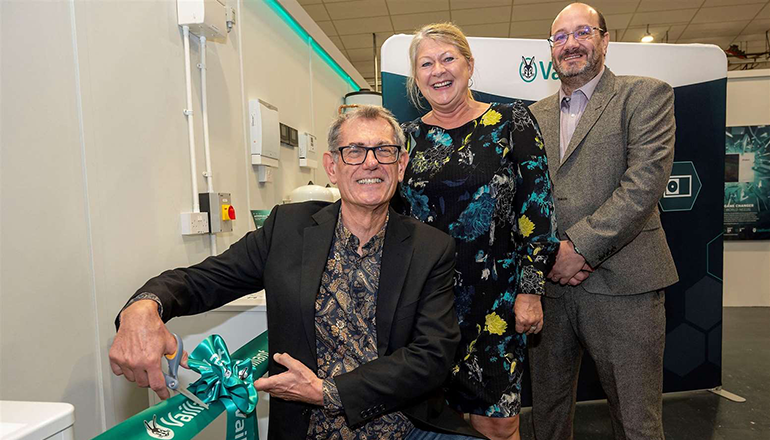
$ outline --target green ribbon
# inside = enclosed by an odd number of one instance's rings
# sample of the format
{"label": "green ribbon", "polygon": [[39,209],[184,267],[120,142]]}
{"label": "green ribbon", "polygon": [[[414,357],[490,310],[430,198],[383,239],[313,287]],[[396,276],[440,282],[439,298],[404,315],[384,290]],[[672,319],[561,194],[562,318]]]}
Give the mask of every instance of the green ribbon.
{"label": "green ribbon", "polygon": [[230,355],[223,339],[217,335],[209,336],[194,349],[188,360],[188,366],[202,376],[187,388],[210,406],[208,410],[192,402],[183,395],[177,395],[135,415],[100,435],[96,439],[145,439],[150,438],[184,440],[192,439],[223,412],[227,410],[227,440],[259,440],[255,407],[259,398],[252,382],[267,372],[268,344],[267,332],[264,332]]}
{"label": "green ribbon", "polygon": [[[239,435],[244,431],[246,424],[256,427],[256,419],[254,411],[258,400],[257,392],[254,385],[252,358],[247,358],[240,361],[232,359],[224,341],[219,335],[211,335],[201,342],[189,356],[188,365],[192,370],[201,374],[200,378],[187,388],[207,404],[216,401],[221,401],[225,405],[228,415],[228,428],[227,439],[244,439],[253,440],[258,438],[258,433],[254,429],[255,436],[247,435]],[[248,435],[252,430],[246,430]]]}

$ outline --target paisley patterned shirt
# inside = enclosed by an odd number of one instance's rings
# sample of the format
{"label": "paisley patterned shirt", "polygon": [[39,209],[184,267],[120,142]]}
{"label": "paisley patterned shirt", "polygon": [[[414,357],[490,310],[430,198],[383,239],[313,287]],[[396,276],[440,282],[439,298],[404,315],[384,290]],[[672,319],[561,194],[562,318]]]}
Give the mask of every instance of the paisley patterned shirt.
{"label": "paisley patterned shirt", "polygon": [[352,370],[377,358],[376,307],[382,255],[387,219],[383,228],[362,247],[362,256],[357,253],[360,242],[343,224],[341,211],[315,305],[315,321],[318,375],[323,380],[324,406],[313,410],[307,439],[403,439],[413,428],[411,422],[399,412],[382,415],[355,429],[348,427],[334,377]]}

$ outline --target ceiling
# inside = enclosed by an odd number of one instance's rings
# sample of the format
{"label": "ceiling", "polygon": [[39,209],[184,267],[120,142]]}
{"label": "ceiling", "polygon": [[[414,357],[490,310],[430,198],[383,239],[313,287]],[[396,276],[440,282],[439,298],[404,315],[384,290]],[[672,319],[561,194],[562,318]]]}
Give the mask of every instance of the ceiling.
{"label": "ceiling", "polygon": [[[544,0],[297,0],[370,84],[374,85],[375,80],[373,32],[379,47],[391,34],[410,33],[425,24],[442,21],[451,21],[460,26],[467,36],[486,37],[547,38],[552,20],[562,8],[572,2]],[[765,31],[770,30],[770,0],[594,0],[587,2],[605,14],[612,41],[638,42],[648,28],[656,42],[664,42],[668,31],[668,43],[711,43],[725,49],[735,43],[746,53],[758,53],[767,51]],[[731,69],[751,67],[769,68],[770,61],[753,65],[730,57]]]}

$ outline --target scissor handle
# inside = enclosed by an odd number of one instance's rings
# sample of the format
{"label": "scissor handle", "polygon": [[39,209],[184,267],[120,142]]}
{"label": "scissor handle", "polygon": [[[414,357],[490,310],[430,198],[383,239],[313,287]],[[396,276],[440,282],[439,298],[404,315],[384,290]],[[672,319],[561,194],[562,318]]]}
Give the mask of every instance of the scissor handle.
{"label": "scissor handle", "polygon": [[176,351],[170,355],[164,355],[168,362],[168,374],[164,374],[166,384],[169,389],[175,390],[179,387],[178,373],[183,351],[183,344],[181,338],[176,334],[171,333],[176,338],[177,346]]}

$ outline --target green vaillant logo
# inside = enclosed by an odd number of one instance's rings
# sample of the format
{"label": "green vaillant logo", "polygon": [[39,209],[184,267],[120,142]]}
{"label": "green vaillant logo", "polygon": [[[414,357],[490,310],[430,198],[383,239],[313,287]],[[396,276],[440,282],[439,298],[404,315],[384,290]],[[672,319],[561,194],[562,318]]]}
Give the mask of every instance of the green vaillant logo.
{"label": "green vaillant logo", "polygon": [[552,61],[548,61],[547,68],[543,61],[539,61],[536,65],[534,56],[527,58],[522,55],[522,61],[519,68],[520,77],[525,83],[530,83],[537,79],[539,73],[543,80],[558,80],[558,76],[554,68],[553,70]]}

